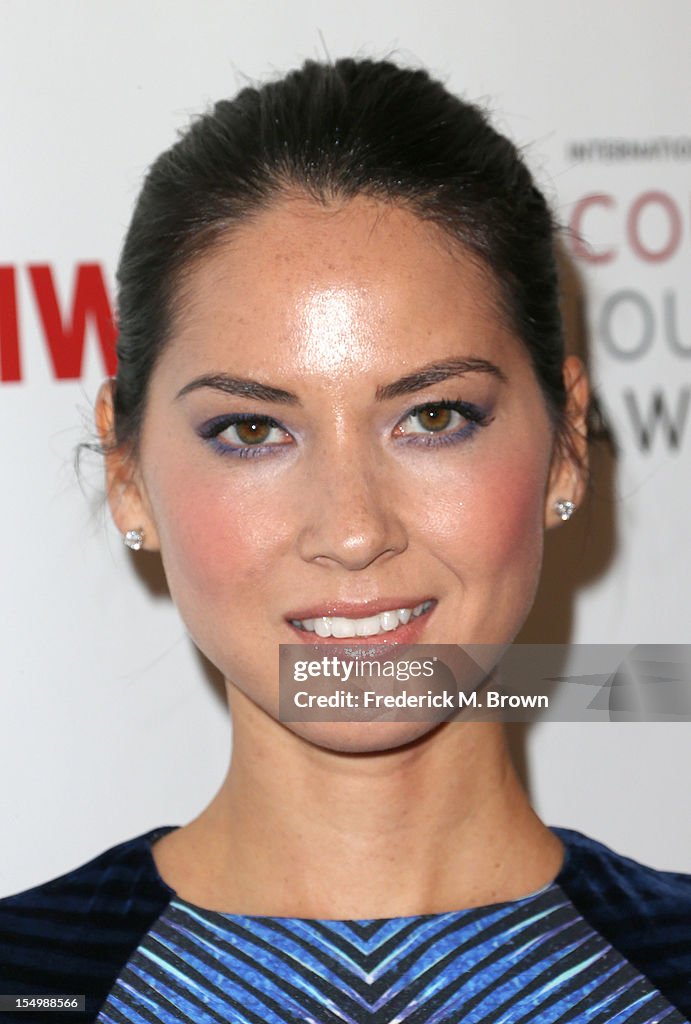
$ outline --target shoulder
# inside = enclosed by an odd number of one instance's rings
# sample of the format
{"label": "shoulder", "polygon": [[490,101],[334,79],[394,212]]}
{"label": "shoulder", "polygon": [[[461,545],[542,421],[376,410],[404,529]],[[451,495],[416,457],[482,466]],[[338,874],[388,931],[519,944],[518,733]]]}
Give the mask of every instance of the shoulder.
{"label": "shoulder", "polygon": [[680,872],[660,871],[639,863],[578,832],[565,829],[552,829],[565,845],[565,861],[556,880],[586,920],[635,966],[654,983],[661,992],[687,1015],[691,1017],[691,876]]}
{"label": "shoulder", "polygon": [[631,911],[635,906],[640,917],[649,920],[656,918],[662,910],[683,912],[691,910],[691,875],[678,872],[657,870],[616,852],[599,842],[572,830],[555,828],[555,832],[564,843],[566,854],[559,880],[561,886],[583,899],[595,898],[607,916],[616,916],[618,907]]}
{"label": "shoulder", "polygon": [[175,894],[159,877],[151,852],[152,843],[171,829],[162,827],[117,845],[70,872],[29,890],[0,900],[0,994],[87,994],[87,1011],[95,1012],[134,947]]}

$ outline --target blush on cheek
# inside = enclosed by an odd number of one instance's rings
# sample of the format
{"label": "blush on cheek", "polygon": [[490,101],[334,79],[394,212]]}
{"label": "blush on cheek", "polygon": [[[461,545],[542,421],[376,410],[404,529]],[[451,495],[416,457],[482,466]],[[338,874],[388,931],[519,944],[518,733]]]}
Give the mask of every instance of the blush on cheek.
{"label": "blush on cheek", "polygon": [[516,462],[504,469],[501,486],[496,486],[488,491],[485,511],[487,526],[496,540],[497,557],[522,550],[528,550],[537,546],[541,551],[543,530],[545,477],[540,467],[521,465]]}
{"label": "blush on cheek", "polygon": [[194,497],[176,501],[168,510],[160,528],[162,556],[171,591],[178,604],[178,594],[187,603],[202,603],[202,607],[209,608],[210,603],[237,601],[237,595],[257,577],[264,574],[276,541],[276,525],[267,509],[257,505],[248,508],[242,496],[234,496],[224,493],[212,495],[197,491]]}
{"label": "blush on cheek", "polygon": [[461,546],[464,553],[472,558],[475,551],[478,561],[492,566],[508,568],[519,551],[542,546],[546,474],[545,463],[537,451],[530,457],[518,457],[512,452],[506,452],[491,460],[484,459],[469,466],[464,472],[450,476],[447,471],[436,480],[428,477],[425,493],[435,495],[433,516],[429,516],[430,532],[446,546]]}
{"label": "blush on cheek", "polygon": [[532,466],[525,463],[506,468],[502,485],[490,491],[484,517],[485,535],[477,550],[479,558],[485,557],[483,570],[494,582],[495,610],[498,622],[504,620],[508,627],[503,638],[512,638],[523,624],[533,604],[539,580],[543,556],[545,478],[542,466]]}

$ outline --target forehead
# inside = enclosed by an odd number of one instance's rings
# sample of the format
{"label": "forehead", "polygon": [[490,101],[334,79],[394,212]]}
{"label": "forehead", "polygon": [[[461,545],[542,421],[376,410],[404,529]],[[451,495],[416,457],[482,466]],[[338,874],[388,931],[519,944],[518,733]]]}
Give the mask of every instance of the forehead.
{"label": "forehead", "polygon": [[503,322],[496,283],[482,264],[438,227],[423,220],[406,208],[369,198],[359,198],[326,206],[305,198],[284,199],[234,228],[187,270],[178,293],[167,358],[197,365],[201,354],[213,360],[240,357],[256,370],[279,361],[286,370],[313,374],[317,368],[344,373],[374,366],[381,370],[449,354],[449,345],[460,354],[495,355],[506,345],[522,349]]}

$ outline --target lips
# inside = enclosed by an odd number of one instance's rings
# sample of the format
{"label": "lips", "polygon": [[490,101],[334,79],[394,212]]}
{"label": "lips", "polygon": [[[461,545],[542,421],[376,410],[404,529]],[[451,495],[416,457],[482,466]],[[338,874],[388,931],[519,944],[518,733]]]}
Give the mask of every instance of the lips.
{"label": "lips", "polygon": [[335,643],[376,638],[376,643],[413,643],[425,627],[428,616],[436,604],[436,600],[432,598],[399,600],[387,599],[361,604],[340,603],[336,605],[314,607],[290,614],[287,618],[290,625],[300,637],[302,642],[315,643]]}

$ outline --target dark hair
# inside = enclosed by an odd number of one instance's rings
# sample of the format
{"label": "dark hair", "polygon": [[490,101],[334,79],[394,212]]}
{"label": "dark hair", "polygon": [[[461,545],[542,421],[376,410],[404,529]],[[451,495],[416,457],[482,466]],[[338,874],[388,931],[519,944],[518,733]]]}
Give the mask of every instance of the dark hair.
{"label": "dark hair", "polygon": [[187,269],[238,223],[282,196],[298,191],[321,203],[363,195],[401,204],[440,227],[488,266],[497,281],[503,316],[527,347],[555,426],[563,428],[565,395],[562,372],[564,349],[551,212],[514,145],[494,129],[481,109],[456,97],[424,71],[401,68],[387,61],[341,59],[330,65],[309,61],[283,78],[256,88],[244,88],[232,101],[221,101],[199,119],[151,166],[138,200],[117,270],[119,337],[117,345],[118,367],[114,390],[115,444],[136,448],[152,369],[168,338],[175,313],[175,298]]}

